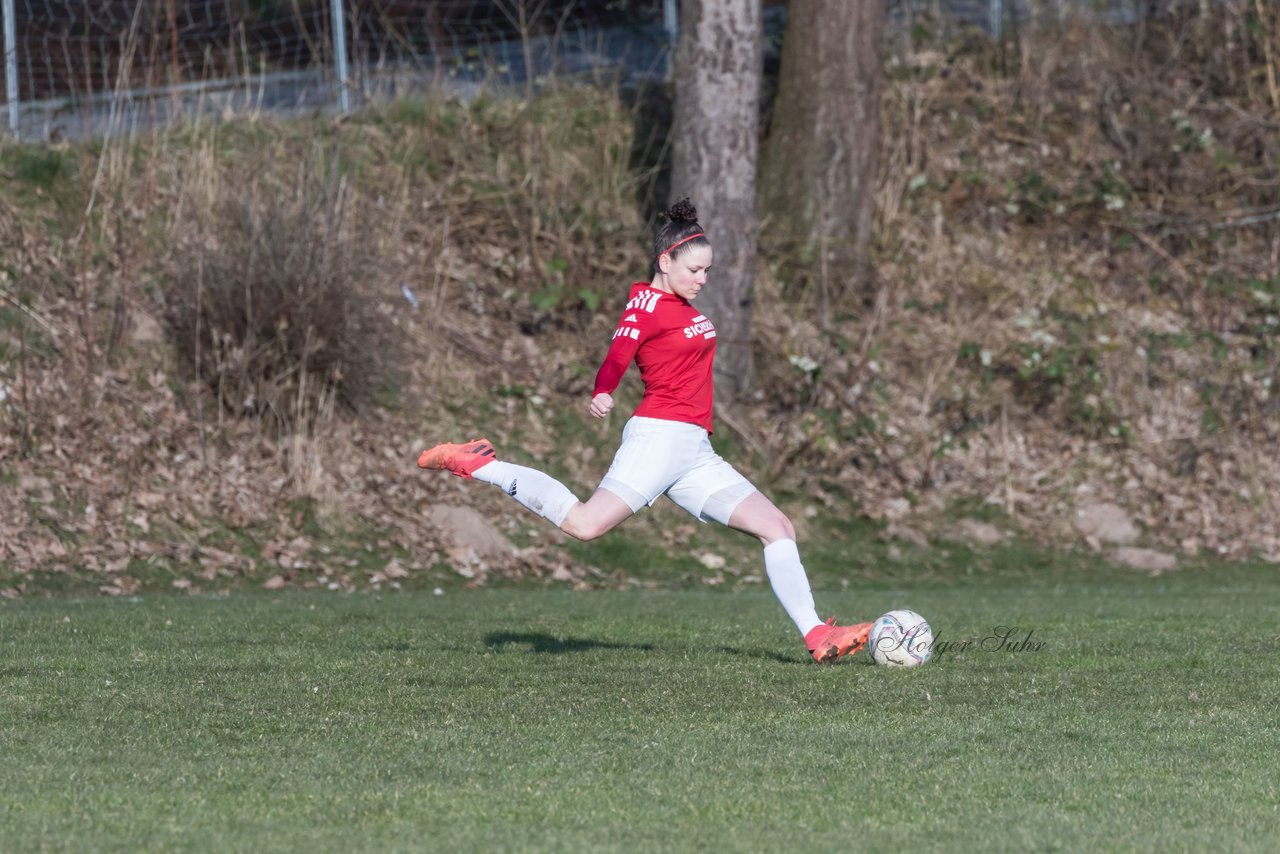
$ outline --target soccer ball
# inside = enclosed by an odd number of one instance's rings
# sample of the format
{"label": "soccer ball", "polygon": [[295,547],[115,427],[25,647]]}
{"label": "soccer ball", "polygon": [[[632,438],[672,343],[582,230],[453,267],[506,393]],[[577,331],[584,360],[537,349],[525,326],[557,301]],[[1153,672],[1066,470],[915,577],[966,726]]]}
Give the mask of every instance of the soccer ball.
{"label": "soccer ball", "polygon": [[899,609],[885,613],[875,621],[869,633],[868,646],[872,659],[879,665],[903,667],[919,666],[929,661],[932,653],[933,639],[932,630],[923,617],[911,610]]}

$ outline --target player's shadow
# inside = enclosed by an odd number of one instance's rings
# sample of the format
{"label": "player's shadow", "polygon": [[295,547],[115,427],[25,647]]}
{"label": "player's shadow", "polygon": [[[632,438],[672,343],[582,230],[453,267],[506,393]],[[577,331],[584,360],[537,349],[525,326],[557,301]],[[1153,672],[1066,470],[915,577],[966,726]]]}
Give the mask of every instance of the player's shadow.
{"label": "player's shadow", "polygon": [[485,637],[485,644],[489,647],[500,647],[512,645],[528,646],[531,651],[537,653],[558,654],[580,652],[597,649],[618,649],[644,651],[652,651],[656,647],[651,643],[621,643],[583,638],[556,636],[544,633],[493,632]]}
{"label": "player's shadow", "polygon": [[[485,636],[484,642],[487,648],[500,648],[510,646],[527,647],[530,652],[546,654],[560,654],[582,652],[598,649],[629,650],[647,652],[655,650],[656,646],[650,643],[625,643],[539,633],[494,632]],[[718,650],[719,654],[759,658],[790,665],[808,664],[807,658],[786,655],[773,651],[757,649],[741,649],[722,645]]]}

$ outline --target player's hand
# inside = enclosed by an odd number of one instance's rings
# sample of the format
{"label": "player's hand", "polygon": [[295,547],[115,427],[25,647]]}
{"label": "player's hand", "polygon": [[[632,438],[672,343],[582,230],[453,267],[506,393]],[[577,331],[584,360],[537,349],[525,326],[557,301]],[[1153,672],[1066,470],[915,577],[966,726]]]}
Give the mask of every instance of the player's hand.
{"label": "player's hand", "polygon": [[608,415],[614,405],[613,397],[608,393],[603,392],[594,396],[590,402],[589,407],[589,411],[591,415],[598,418],[602,418]]}

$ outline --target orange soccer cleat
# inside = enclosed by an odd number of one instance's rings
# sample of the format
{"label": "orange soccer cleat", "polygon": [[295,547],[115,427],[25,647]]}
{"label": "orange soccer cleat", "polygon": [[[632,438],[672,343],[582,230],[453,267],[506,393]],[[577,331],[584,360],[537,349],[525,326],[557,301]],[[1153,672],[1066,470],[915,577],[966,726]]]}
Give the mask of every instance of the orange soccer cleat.
{"label": "orange soccer cleat", "polygon": [[416,464],[421,468],[447,470],[462,478],[470,478],[476,470],[495,459],[495,448],[486,438],[478,438],[459,444],[443,443],[421,453]]}
{"label": "orange soccer cleat", "polygon": [[856,653],[866,645],[870,630],[873,624],[869,622],[846,626],[834,625],[834,618],[812,629],[805,637],[805,642],[815,661],[822,663],[834,662],[837,658]]}

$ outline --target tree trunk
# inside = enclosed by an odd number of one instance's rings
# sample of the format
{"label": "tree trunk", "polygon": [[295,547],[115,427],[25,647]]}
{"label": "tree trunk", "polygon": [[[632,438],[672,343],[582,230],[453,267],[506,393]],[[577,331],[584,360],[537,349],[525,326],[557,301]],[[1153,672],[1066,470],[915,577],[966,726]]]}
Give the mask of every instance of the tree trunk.
{"label": "tree trunk", "polygon": [[751,379],[751,315],[756,266],[757,234],[755,184],[758,149],[759,95],[763,60],[761,0],[683,0],[675,62],[675,105],[671,201],[687,196],[694,202],[714,252],[714,265],[708,285],[698,300],[703,311],[717,329],[716,387],[733,398],[748,389]]}
{"label": "tree trunk", "polygon": [[880,111],[883,82],[882,54],[885,30],[885,3],[842,0],[793,0],[789,5],[778,92],[763,158],[760,202],[769,215],[770,232],[815,266],[819,317],[825,327],[847,302],[870,300],[874,287],[868,247],[873,229],[875,183],[880,151]]}

